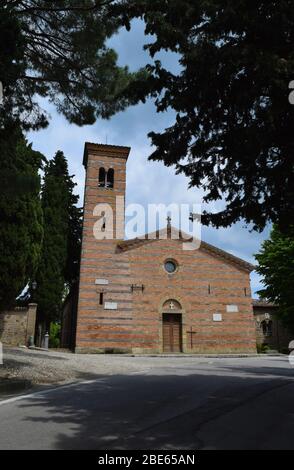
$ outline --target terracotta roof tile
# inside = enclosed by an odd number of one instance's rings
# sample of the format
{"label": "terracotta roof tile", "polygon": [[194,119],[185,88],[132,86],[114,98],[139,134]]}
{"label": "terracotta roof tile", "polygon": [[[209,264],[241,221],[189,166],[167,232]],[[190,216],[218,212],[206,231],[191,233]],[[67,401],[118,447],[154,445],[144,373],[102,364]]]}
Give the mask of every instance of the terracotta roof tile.
{"label": "terracotta roof tile", "polygon": [[89,150],[96,152],[98,151],[102,151],[112,153],[111,157],[114,157],[113,152],[117,153],[118,155],[116,156],[124,157],[127,161],[130,151],[130,147],[113,145],[101,144],[97,143],[85,142],[83,160],[83,164],[86,168],[87,165],[88,155]]}

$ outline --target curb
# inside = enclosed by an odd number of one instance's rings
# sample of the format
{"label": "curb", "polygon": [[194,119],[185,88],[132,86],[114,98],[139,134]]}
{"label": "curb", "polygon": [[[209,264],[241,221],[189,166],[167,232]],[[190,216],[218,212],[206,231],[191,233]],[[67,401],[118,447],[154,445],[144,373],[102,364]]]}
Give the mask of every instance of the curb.
{"label": "curb", "polygon": [[276,353],[268,354],[269,353],[261,354],[205,354],[186,354],[183,353],[179,354],[125,354],[122,356],[127,357],[148,357],[157,358],[155,357],[162,358],[254,358],[271,357],[275,357],[286,356],[280,353]]}

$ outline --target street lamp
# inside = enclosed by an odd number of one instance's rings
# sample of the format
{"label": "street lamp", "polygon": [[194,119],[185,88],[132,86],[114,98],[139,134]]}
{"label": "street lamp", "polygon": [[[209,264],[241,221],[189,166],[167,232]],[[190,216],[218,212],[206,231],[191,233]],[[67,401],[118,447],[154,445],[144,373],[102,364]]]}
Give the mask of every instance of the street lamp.
{"label": "street lamp", "polygon": [[31,284],[32,291],[31,296],[31,300],[33,303],[34,299],[35,295],[34,295],[37,288],[37,282],[34,280]]}

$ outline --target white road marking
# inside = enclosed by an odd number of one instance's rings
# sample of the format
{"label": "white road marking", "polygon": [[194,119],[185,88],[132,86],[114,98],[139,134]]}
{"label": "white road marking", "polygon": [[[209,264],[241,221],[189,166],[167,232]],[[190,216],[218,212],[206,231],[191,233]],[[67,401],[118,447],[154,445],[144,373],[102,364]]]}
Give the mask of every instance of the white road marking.
{"label": "white road marking", "polygon": [[22,395],[18,395],[18,396],[3,400],[0,401],[0,406],[7,404],[16,402],[21,400],[26,399],[33,397],[45,395],[55,391],[57,391],[68,388],[76,386],[91,384],[104,380],[100,378],[100,379],[89,380],[80,382],[74,382],[69,384],[63,385],[58,386],[50,389],[36,391],[28,394]]}
{"label": "white road marking", "polygon": [[[23,395],[19,395],[8,399],[0,400],[0,406],[7,404],[13,403],[21,400],[28,399],[33,397],[45,395],[50,393],[64,389],[82,385],[88,385],[96,383],[105,380],[101,378],[97,379],[95,379],[91,380],[74,382],[69,384],[61,385],[53,388],[32,392],[28,394]],[[150,369],[145,369],[141,371],[131,372],[130,375],[137,375],[149,373]],[[112,377],[112,375],[108,375],[110,376],[105,376],[108,377]]]}

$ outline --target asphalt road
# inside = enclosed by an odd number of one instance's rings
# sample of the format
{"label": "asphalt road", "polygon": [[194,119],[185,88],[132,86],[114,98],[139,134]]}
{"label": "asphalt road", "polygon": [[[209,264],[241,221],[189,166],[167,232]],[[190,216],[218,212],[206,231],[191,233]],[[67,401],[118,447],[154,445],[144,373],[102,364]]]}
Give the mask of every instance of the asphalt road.
{"label": "asphalt road", "polygon": [[31,395],[16,401],[0,402],[0,449],[190,449],[294,449],[294,368],[290,366],[287,357],[223,359],[187,358],[142,358],[125,358],[126,361],[138,361],[137,372],[123,375],[99,376],[88,382]]}

